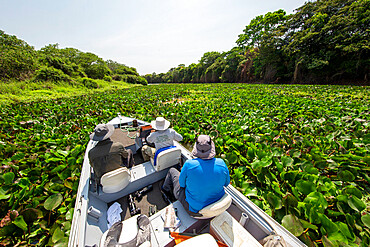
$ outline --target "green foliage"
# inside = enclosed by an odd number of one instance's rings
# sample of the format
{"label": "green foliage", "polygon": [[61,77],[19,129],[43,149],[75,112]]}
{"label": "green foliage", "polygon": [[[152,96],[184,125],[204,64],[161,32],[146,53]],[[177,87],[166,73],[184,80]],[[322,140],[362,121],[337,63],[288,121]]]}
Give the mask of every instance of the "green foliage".
{"label": "green foliage", "polygon": [[[136,69],[110,60],[106,62],[93,53],[87,52],[85,53],[73,48],[66,48],[60,49],[58,44],[51,44],[44,47],[37,51],[25,42],[7,34],[0,30],[0,80],[4,80],[8,83],[15,80],[21,80],[26,83],[38,81],[39,82],[44,82],[48,81],[57,84],[63,84],[66,82],[72,85],[78,84],[85,85],[90,89],[98,88],[98,83],[93,80],[87,80],[83,78],[87,77],[94,79],[100,79],[108,82],[112,81],[111,73],[116,74],[114,79],[119,81],[127,79],[131,83],[146,85],[147,81],[138,74]],[[47,89],[49,85],[44,84]]]}
{"label": "green foliage", "polygon": [[117,74],[122,75],[127,74],[139,76],[135,68],[129,67],[123,64],[120,64],[116,62],[111,60],[107,60],[106,63],[108,67],[112,72],[113,74]]}
{"label": "green foliage", "polygon": [[117,81],[122,81],[123,79],[123,75],[117,74],[116,74],[112,76],[112,80]]}
{"label": "green foliage", "polygon": [[41,66],[35,73],[35,80],[42,81],[50,81],[57,82],[70,81],[71,79],[68,75],[64,74],[62,70],[54,68],[54,67]]}
{"label": "green foliage", "polygon": [[33,47],[29,45],[24,41],[19,39],[15,36],[12,36],[4,33],[4,31],[0,30],[0,79],[11,79],[9,78],[23,79],[28,78],[33,73],[36,66],[36,53]]}
{"label": "green foliage", "polygon": [[81,78],[81,84],[85,87],[91,89],[96,88],[100,87],[99,86],[96,80],[89,78]]}
{"label": "green foliage", "polygon": [[151,94],[143,87],[88,94],[75,97],[16,103],[2,107],[0,114],[0,162],[2,166],[0,173],[0,218],[4,225],[0,229],[0,242],[11,247],[25,240],[29,245],[37,240],[40,245],[62,245],[68,238],[84,152],[91,132],[98,123],[106,122],[116,116],[116,112],[149,122],[160,115],[171,121],[171,126],[183,136],[185,145],[191,146],[198,134],[211,134],[214,138],[218,157],[223,157],[228,164],[233,185],[309,246],[322,246],[328,242],[340,246],[369,246],[370,207],[369,181],[370,120],[368,110],[370,96],[368,87],[341,86],[211,84],[151,85]]}
{"label": "green foliage", "polygon": [[136,84],[147,85],[148,83],[144,77],[132,75],[130,74],[126,74],[128,75],[124,75],[122,79],[123,79],[123,81],[133,84]]}
{"label": "green foliage", "polygon": [[110,76],[106,76],[108,75],[104,76],[103,80],[109,82],[113,81],[112,80],[112,77]]}
{"label": "green foliage", "polygon": [[286,18],[286,14],[284,10],[281,9],[274,12],[268,12],[267,14],[258,16],[253,19],[250,23],[243,31],[244,33],[240,35],[236,42],[238,46],[245,46],[250,48],[255,47],[259,47],[263,46],[267,39],[269,39],[280,25],[285,22]]}
{"label": "green foliage", "polygon": [[236,41],[237,46],[229,51],[221,53],[217,52],[206,52],[201,58],[198,64],[192,64],[187,67],[183,66],[172,68],[166,73],[146,75],[146,79],[150,83],[177,82],[251,82],[282,83],[313,83],[320,84],[350,82],[358,81],[364,83],[369,83],[370,51],[369,35],[370,17],[370,2],[366,0],[325,0],[323,1],[309,1],[296,10],[295,14],[287,15],[284,10],[279,10],[255,17],[245,28]]}

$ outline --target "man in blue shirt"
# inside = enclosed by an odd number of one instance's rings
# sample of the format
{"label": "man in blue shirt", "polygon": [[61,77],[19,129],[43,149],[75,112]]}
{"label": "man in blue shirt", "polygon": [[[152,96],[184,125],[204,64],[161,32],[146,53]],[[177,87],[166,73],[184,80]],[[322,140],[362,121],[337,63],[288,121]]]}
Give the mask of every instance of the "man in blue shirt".
{"label": "man in blue shirt", "polygon": [[191,160],[187,160],[183,166],[180,173],[177,169],[173,168],[170,169],[165,179],[162,190],[166,195],[172,195],[181,202],[187,212],[192,216],[202,216],[197,212],[206,206],[217,201],[225,194],[224,187],[230,183],[230,178],[228,169],[224,161],[219,158],[215,158],[216,153],[214,143],[208,135],[200,135],[195,144],[192,153],[196,158]]}

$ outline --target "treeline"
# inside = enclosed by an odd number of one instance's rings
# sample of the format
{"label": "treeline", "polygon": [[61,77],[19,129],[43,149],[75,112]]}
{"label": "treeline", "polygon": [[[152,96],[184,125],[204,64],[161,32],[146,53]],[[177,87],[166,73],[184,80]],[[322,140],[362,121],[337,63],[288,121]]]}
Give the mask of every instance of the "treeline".
{"label": "treeline", "polygon": [[144,75],[149,83],[174,82],[254,82],[277,83],[355,83],[353,82],[368,83],[370,74],[370,37],[369,33],[370,21],[370,0],[321,0],[313,2],[308,2],[296,10],[294,14],[288,15],[284,10],[280,10],[255,17],[245,28],[236,41],[237,46],[226,52],[208,52],[203,55],[197,64],[193,63],[188,66],[181,64],[177,67],[171,69],[166,73]]}
{"label": "treeline", "polygon": [[80,51],[74,48],[66,48],[60,49],[57,44],[50,44],[39,50],[36,50],[24,41],[19,39],[13,35],[9,35],[0,30],[0,81],[5,82],[11,80],[26,80],[34,82],[52,81],[58,83],[67,83],[73,85],[80,85],[89,88],[98,88],[97,79],[108,81],[113,80],[146,85],[147,81],[137,73],[136,69],[110,60],[105,61],[93,53]]}

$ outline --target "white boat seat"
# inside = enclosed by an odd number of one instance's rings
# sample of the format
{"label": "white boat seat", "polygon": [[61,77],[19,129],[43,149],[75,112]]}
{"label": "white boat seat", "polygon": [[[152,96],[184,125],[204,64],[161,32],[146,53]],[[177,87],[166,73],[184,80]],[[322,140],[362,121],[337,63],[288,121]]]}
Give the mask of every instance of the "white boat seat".
{"label": "white boat seat", "polygon": [[[127,246],[137,246],[141,247],[150,246],[150,238],[146,238],[148,233],[150,237],[150,226],[146,224],[141,226],[144,229],[140,229],[145,231],[144,227],[149,231],[140,236],[137,234],[141,234],[139,232],[138,220],[139,216],[146,218],[148,224],[150,225],[149,220],[146,216],[138,214],[125,220],[126,221],[119,222],[123,226],[120,228],[116,228],[122,230],[119,232],[115,231],[111,232],[114,236],[111,235],[107,240],[108,233],[110,229],[105,232],[102,236],[100,240],[100,247],[106,247],[108,243],[105,243],[106,240],[109,241],[116,238],[117,244],[127,244]],[[111,226],[115,228],[115,225]],[[135,244],[140,243],[137,245]]]}
{"label": "white boat seat", "polygon": [[215,217],[219,215],[225,211],[229,208],[232,202],[232,199],[230,195],[226,193],[225,193],[223,197],[217,201],[205,207],[198,212],[203,215],[199,217],[194,217],[192,218],[201,219],[206,219]]}
{"label": "white boat seat", "polygon": [[101,178],[100,182],[102,186],[102,189],[104,193],[114,193],[119,191],[126,187],[129,183],[131,178],[130,170],[129,169],[125,167],[120,167],[122,168],[119,168],[104,174]]}
{"label": "white boat seat", "polygon": [[152,165],[155,167],[156,171],[160,171],[180,163],[181,155],[181,149],[177,147],[173,148],[171,148],[163,151],[158,154],[156,158],[156,166],[154,166],[154,159],[152,156],[151,161]]}
{"label": "white boat seat", "polygon": [[176,245],[176,246],[181,247],[188,247],[201,246],[214,247],[218,247],[218,245],[216,241],[213,237],[213,236],[208,233],[205,233],[191,238],[184,241]]}

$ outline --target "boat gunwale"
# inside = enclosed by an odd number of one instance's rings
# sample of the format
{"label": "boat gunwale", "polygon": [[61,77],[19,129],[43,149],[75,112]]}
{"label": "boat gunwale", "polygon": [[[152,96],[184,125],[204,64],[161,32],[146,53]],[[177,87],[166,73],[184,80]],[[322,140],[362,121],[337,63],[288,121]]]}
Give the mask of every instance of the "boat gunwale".
{"label": "boat gunwale", "polygon": [[[88,157],[88,153],[95,143],[95,141],[90,140],[87,145],[82,166],[81,173],[73,215],[70,235],[68,243],[68,247],[77,246],[85,246],[86,227],[87,221],[87,215],[89,200],[88,196],[90,184],[91,168]],[[251,201],[233,186],[230,184],[225,188],[225,192],[231,196],[234,204],[240,207],[240,210],[248,213],[248,214],[253,216],[252,220],[259,225],[260,225],[267,235],[272,234],[273,231],[289,238],[289,241],[293,241],[295,246],[307,246],[286,229],[283,227],[270,216]],[[185,159],[192,159],[191,152],[180,143],[176,142],[176,146],[181,147],[181,152]],[[107,122],[115,125],[115,127],[119,127],[128,122],[122,122],[121,120],[122,116],[118,116]],[[133,121],[135,118],[124,117],[127,120]],[[140,121],[141,124],[150,124],[144,121]],[[82,227],[80,222],[84,222]]]}

